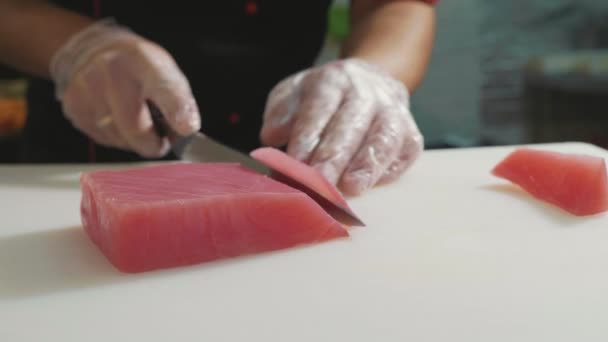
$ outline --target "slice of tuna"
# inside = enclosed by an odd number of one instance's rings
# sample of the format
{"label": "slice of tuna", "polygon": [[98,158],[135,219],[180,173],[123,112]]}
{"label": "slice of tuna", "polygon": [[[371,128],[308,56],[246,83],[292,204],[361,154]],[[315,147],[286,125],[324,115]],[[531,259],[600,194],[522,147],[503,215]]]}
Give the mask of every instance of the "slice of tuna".
{"label": "slice of tuna", "polygon": [[216,163],[174,163],[112,171],[97,171],[81,175],[82,198],[81,203],[81,215],[84,228],[90,237],[114,266],[124,272],[134,273],[194,264],[226,258],[288,248],[296,245],[314,243],[349,236],[344,227],[332,218],[305,194],[270,178],[251,171],[238,164]]}
{"label": "slice of tuna", "polygon": [[315,191],[327,199],[344,207],[351,210],[345,199],[335,186],[330,183],[320,172],[306,164],[291,157],[280,150],[272,147],[263,147],[255,150],[250,153],[251,157],[273,169],[298,181]]}
{"label": "slice of tuna", "polygon": [[608,182],[605,162],[603,158],[587,155],[564,153],[526,148],[518,148],[495,166],[491,172],[496,176],[503,178],[519,186],[533,196],[539,199],[557,206],[574,215],[583,216],[597,214],[608,210]]}

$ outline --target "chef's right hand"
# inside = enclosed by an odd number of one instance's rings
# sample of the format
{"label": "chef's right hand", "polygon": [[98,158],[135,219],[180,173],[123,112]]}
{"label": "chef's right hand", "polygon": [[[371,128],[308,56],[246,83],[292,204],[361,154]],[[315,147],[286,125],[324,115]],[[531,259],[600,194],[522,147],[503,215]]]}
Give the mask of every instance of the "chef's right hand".
{"label": "chef's right hand", "polygon": [[169,151],[169,145],[167,139],[158,136],[145,101],[150,100],[160,109],[169,125],[178,133],[185,135],[198,131],[200,127],[200,119],[199,112],[188,81],[168,52],[156,44],[110,21],[100,21],[88,27],[75,35],[56,52],[51,63],[50,70],[56,89],[56,95],[61,103],[65,116],[78,129],[98,143],[107,146],[133,151],[144,157],[151,158],[161,157]]}

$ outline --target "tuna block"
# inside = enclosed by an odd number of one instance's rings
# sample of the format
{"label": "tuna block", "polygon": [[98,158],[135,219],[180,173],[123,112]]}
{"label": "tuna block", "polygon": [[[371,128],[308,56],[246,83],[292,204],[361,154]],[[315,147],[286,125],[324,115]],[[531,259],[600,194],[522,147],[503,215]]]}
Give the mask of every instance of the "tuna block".
{"label": "tuna block", "polygon": [[310,244],[348,236],[346,229],[331,217],[315,202],[302,192],[245,168],[238,164],[224,163],[172,163],[110,171],[95,171],[81,175],[81,217],[84,228],[89,236],[111,263],[122,272],[133,273],[190,265],[214,260],[283,249],[303,244]]}

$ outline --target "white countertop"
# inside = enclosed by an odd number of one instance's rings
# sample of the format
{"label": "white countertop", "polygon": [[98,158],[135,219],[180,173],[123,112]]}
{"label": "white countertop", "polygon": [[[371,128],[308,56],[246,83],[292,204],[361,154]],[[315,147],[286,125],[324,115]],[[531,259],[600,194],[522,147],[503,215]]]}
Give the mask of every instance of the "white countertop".
{"label": "white countertop", "polygon": [[[137,275],[119,274],[86,237],[80,225],[78,173],[89,166],[0,166],[0,341],[308,341],[521,341],[608,341],[608,216],[577,218],[535,200],[504,181],[490,175],[490,169],[514,147],[482,148],[426,151],[416,165],[398,183],[375,190],[350,202],[368,226],[353,229],[351,239],[201,265]],[[541,146],[555,150],[608,155],[608,151],[576,142]]]}

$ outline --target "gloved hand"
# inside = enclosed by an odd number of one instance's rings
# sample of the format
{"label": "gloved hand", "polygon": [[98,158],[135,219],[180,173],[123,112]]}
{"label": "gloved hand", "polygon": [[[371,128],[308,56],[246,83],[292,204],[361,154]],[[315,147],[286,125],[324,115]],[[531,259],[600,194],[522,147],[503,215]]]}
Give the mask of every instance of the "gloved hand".
{"label": "gloved hand", "polygon": [[104,20],[93,24],[76,34],[55,53],[50,66],[51,75],[56,87],[56,96],[61,102],[64,113],[74,126],[100,144],[133,151],[144,157],[154,158],[164,156],[169,151],[169,144],[166,138],[161,138],[157,135],[145,100],[150,100],[160,109],[169,125],[178,132],[185,135],[197,131],[200,127],[200,119],[197,105],[192,94],[189,83],[169,53],[158,45],[108,20]]}
{"label": "gloved hand", "polygon": [[297,159],[308,163],[317,169],[346,195],[358,195],[375,185],[391,182],[400,176],[417,158],[423,149],[423,138],[409,110],[409,93],[403,84],[376,66],[361,60],[352,58],[337,61],[303,71],[289,77],[277,84],[268,97],[261,134],[261,139],[264,144],[275,146],[287,145],[287,152]]}

